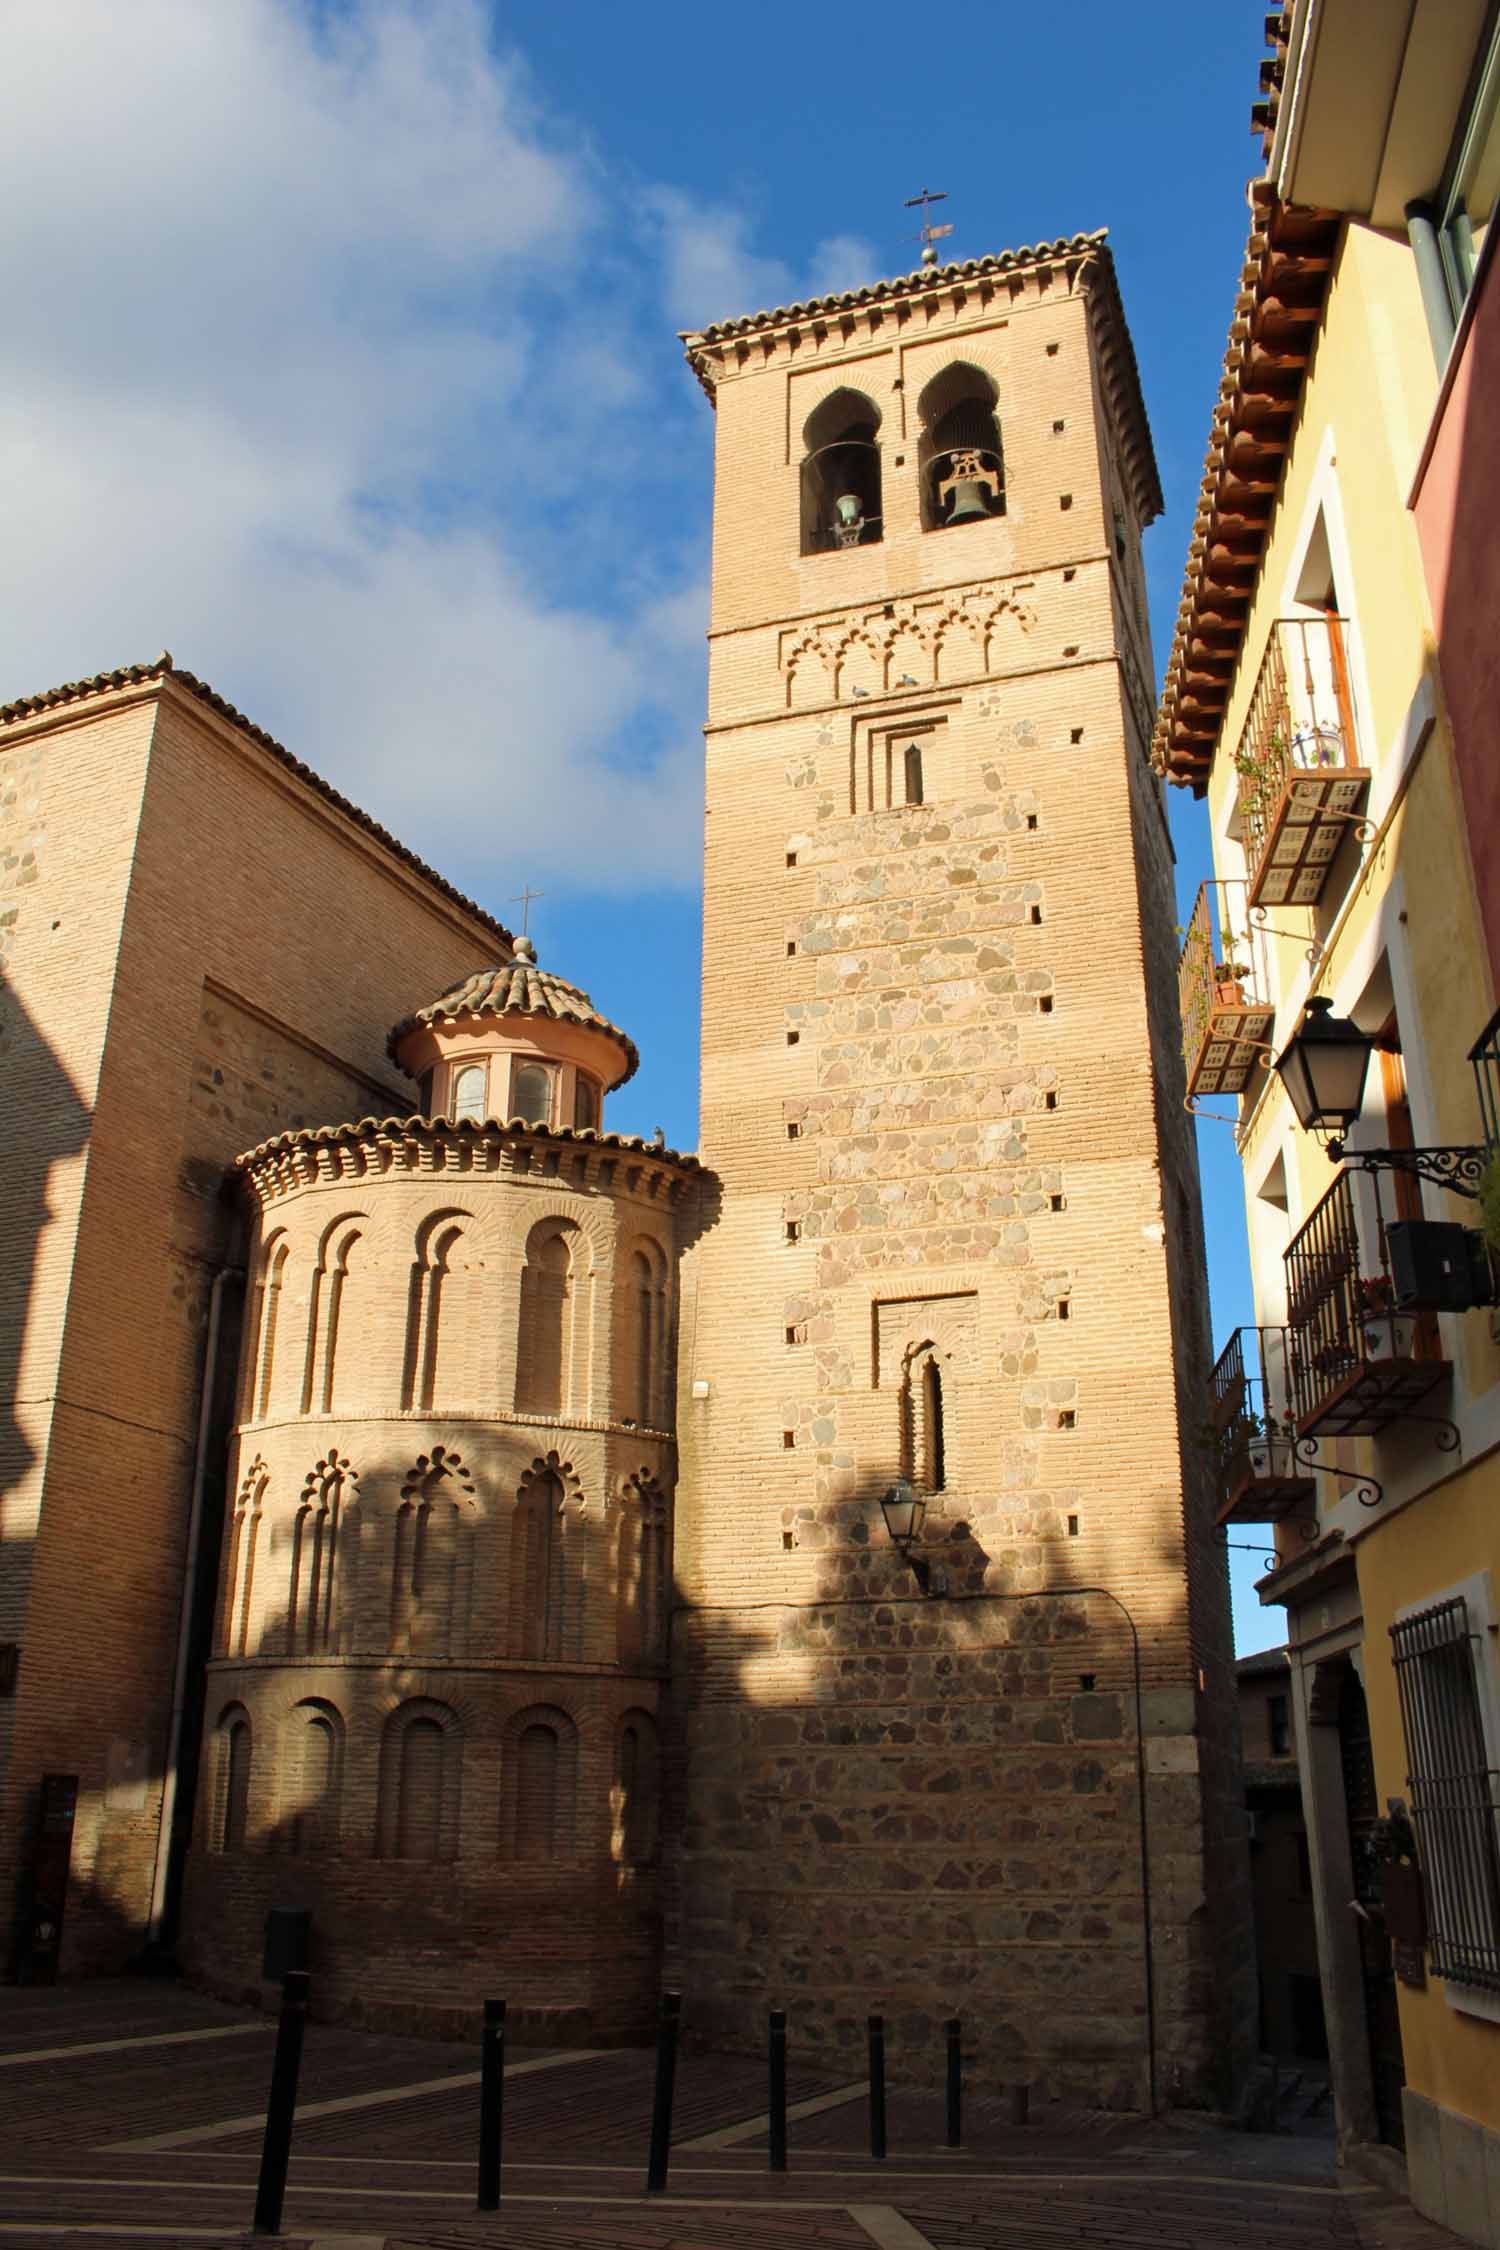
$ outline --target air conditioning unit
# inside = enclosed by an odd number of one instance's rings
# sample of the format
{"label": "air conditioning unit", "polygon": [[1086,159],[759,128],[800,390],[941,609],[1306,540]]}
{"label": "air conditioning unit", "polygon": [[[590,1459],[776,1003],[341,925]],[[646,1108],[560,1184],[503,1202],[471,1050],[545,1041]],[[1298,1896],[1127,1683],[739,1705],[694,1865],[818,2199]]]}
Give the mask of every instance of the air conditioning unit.
{"label": "air conditioning unit", "polygon": [[1385,1228],[1395,1307],[1399,1312],[1434,1311],[1462,1311],[1496,1302],[1495,1275],[1480,1231],[1456,1223],[1408,1220],[1392,1222]]}

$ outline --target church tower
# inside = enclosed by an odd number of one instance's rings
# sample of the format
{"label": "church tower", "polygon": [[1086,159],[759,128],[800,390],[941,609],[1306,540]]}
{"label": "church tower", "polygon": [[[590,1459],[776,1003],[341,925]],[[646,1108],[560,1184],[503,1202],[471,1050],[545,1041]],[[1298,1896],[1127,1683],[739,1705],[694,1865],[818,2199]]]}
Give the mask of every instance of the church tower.
{"label": "church tower", "polygon": [[707,2037],[750,2045],[779,2004],[803,2047],[853,2055],[870,2010],[890,2020],[893,2070],[931,2076],[952,2014],[992,2079],[1123,2106],[1215,2096],[1243,2057],[1251,1954],[1226,1587],[1197,1437],[1205,1415],[1208,1328],[1197,1180],[1177,1039],[1171,845],[1148,755],[1153,698],[1140,536],[1161,505],[1152,445],[1105,238],[1081,235],[713,325],[683,341],[717,419],[706,813],[701,1155],[723,1181],[721,1210],[688,1261],[681,1332],[671,1832],[678,1837],[667,1959]]}

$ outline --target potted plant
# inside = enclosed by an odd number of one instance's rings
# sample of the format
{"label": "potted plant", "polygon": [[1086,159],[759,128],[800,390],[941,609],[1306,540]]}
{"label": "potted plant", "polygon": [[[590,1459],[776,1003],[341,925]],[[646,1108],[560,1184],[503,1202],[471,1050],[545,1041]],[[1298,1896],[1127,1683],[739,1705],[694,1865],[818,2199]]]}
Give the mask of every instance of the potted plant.
{"label": "potted plant", "polygon": [[1250,972],[1243,966],[1231,958],[1214,966],[1216,1004],[1221,1007],[1242,1007],[1245,1003],[1244,980]]}
{"label": "potted plant", "polygon": [[1357,1278],[1355,1285],[1355,1299],[1366,1359],[1409,1358],[1412,1353],[1415,1325],[1413,1316],[1396,1311],[1391,1281],[1386,1274]]}

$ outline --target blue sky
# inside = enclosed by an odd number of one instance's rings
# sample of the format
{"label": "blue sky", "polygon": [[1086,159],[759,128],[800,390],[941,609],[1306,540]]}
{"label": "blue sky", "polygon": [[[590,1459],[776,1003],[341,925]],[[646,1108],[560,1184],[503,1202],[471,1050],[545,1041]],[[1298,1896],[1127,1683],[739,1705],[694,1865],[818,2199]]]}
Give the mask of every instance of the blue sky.
{"label": "blue sky", "polygon": [[[1162,0],[1149,13],[1098,0],[1041,9],[952,0],[939,17],[877,0],[854,12],[764,0],[754,11],[559,0],[548,11],[467,0],[25,1],[8,30],[12,97],[0,159],[9,223],[0,242],[0,467],[11,521],[0,559],[0,696],[154,655],[163,645],[498,912],[528,883],[539,950],[638,1038],[644,1066],[609,1121],[691,1147],[696,1137],[698,871],[711,414],[681,360],[677,329],[910,268],[918,256],[907,195],[945,188],[956,257],[1108,226],[1135,340],[1168,508],[1146,545],[1158,663],[1167,647],[1243,243],[1263,3]],[[1227,1127],[1200,1127],[1217,1338],[1249,1314],[1238,1172]],[[1184,904],[1207,869],[1202,812],[1173,792]],[[1281,1621],[1242,1593],[1257,1563],[1235,1556],[1241,1647],[1277,1640]]]}

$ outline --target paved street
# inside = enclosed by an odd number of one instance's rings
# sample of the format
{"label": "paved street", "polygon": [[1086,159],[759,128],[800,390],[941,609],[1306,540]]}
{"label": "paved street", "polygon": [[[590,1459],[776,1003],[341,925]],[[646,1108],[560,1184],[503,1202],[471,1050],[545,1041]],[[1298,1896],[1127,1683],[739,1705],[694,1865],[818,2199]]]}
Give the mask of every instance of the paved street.
{"label": "paved street", "polygon": [[[887,2161],[868,2158],[863,2087],[790,2066],[791,2171],[776,2179],[765,2170],[764,2073],[758,2062],[685,2050],[680,2061],[670,2191],[643,2196],[652,2060],[644,2051],[512,2050],[506,2086],[504,2210],[483,2218],[473,2209],[477,2055],[473,2050],[310,2024],[284,2225],[287,2240],[343,2250],[464,2245],[466,2250],[765,2250],[792,2243],[836,2250],[1282,2250],[1452,2250],[1454,2239],[1362,2182],[1336,2183],[1327,2137],[1237,2135],[1196,2125],[1041,2110],[1025,2130],[1008,2125],[1000,2102],[970,2091],[963,2154],[945,2151],[938,2101],[893,2095]],[[6,2249],[112,2236],[147,2245],[235,2243],[249,2231],[274,2022],[171,1985],[121,1981],[0,1994],[0,2237]]]}

